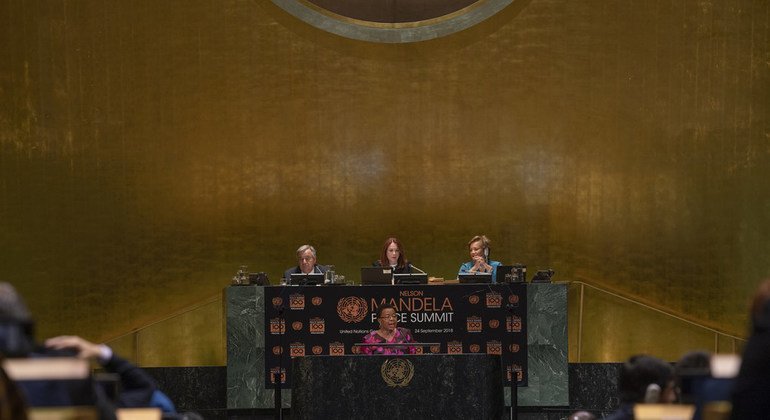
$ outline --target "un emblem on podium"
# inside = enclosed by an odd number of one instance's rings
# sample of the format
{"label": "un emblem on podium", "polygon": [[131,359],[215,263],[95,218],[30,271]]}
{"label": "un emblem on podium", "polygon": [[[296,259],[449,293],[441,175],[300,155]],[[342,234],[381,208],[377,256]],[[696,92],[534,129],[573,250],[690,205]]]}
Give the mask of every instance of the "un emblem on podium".
{"label": "un emblem on podium", "polygon": [[408,359],[388,359],[381,365],[381,375],[384,381],[391,387],[404,387],[408,386],[412,379],[414,374],[414,366]]}

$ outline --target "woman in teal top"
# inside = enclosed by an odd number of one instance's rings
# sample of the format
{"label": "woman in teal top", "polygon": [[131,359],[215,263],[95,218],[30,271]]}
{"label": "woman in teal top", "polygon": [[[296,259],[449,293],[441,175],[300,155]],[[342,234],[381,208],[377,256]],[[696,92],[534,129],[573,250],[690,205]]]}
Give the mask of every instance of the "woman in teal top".
{"label": "woman in teal top", "polygon": [[491,282],[496,283],[496,273],[497,267],[501,265],[501,262],[489,260],[490,241],[485,235],[476,235],[468,243],[469,253],[470,251],[471,261],[462,264],[458,274],[479,273],[491,273]]}

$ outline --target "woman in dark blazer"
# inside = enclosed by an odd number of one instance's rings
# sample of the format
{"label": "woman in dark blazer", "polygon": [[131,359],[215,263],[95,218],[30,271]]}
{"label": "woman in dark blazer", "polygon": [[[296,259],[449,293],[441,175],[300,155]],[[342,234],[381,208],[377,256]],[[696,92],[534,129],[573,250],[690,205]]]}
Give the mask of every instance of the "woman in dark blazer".
{"label": "woman in dark blazer", "polygon": [[384,243],[381,253],[380,259],[374,262],[373,266],[391,267],[394,274],[405,274],[412,273],[412,267],[407,259],[401,242],[396,237],[388,237]]}

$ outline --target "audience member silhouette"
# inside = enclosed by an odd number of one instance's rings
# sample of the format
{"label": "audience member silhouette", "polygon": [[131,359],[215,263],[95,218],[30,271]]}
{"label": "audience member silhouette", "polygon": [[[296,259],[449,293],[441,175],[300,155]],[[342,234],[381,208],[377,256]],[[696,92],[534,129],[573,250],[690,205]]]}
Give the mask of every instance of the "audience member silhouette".
{"label": "audience member silhouette", "polygon": [[750,314],[752,329],[742,357],[742,363],[733,389],[732,404],[732,419],[751,419],[770,418],[770,278],[759,286],[753,298]]}
{"label": "audience member silhouette", "polygon": [[675,369],[675,377],[677,401],[689,404],[693,403],[695,397],[693,387],[693,379],[710,376],[710,366],[711,354],[704,350],[694,350],[686,353],[676,362]]}
{"label": "audience member silhouette", "polygon": [[633,406],[638,403],[670,403],[675,401],[673,368],[667,363],[655,357],[644,355],[635,355],[622,365],[619,377],[618,386],[620,401],[620,407],[608,416],[606,420],[634,420]]}
{"label": "audience member silhouette", "polygon": [[[35,380],[31,381],[22,381],[17,383],[26,401],[30,407],[87,406],[95,406],[99,414],[99,418],[111,420],[116,418],[115,409],[103,391],[90,380]],[[0,282],[0,317],[3,321],[2,331],[0,342],[0,353],[14,357],[42,358],[51,357],[72,356],[72,353],[48,349],[35,344],[33,334],[34,323],[30,313],[23,300],[18,294],[13,286],[8,283]]]}
{"label": "audience member silhouette", "polygon": [[95,344],[77,336],[59,336],[45,340],[45,346],[52,349],[74,351],[79,358],[97,361],[107,372],[119,374],[120,380],[120,392],[116,399],[118,407],[132,408],[145,407],[154,407],[159,408],[165,413],[177,413],[173,403],[163,392],[159,390],[155,380],[142,369],[115,354],[110,347],[103,344]]}

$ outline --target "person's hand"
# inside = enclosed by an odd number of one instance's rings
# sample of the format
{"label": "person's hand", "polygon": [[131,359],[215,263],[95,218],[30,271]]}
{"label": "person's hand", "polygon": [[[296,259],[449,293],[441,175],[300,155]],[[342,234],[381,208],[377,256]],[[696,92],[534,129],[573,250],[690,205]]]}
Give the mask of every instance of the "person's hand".
{"label": "person's hand", "polygon": [[45,345],[46,347],[59,350],[64,349],[75,349],[79,358],[86,359],[95,359],[102,356],[100,345],[90,342],[78,336],[58,336],[46,340]]}
{"label": "person's hand", "polygon": [[486,261],[484,257],[482,256],[474,256],[473,258],[474,264],[474,268],[479,269],[484,268],[486,265]]}

